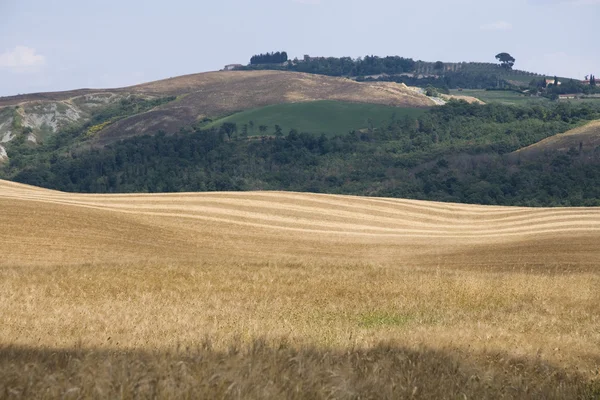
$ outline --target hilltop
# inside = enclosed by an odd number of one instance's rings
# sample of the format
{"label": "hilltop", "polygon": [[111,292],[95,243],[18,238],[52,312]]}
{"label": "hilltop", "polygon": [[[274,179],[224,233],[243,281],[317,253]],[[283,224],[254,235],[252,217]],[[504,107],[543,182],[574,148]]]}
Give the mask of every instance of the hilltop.
{"label": "hilltop", "polygon": [[402,82],[412,86],[424,87],[431,85],[439,88],[452,89],[462,88],[473,89],[518,87],[523,86],[527,87],[532,80],[540,79],[546,75],[512,68],[515,60],[509,54],[504,53],[512,63],[506,63],[504,57],[500,63],[478,62],[429,62],[396,56],[387,56],[383,57],[371,55],[354,59],[350,57],[312,57],[306,54],[303,59],[288,59],[285,53],[263,54],[252,57],[250,64],[245,66],[240,64],[227,65],[225,69],[244,70],[275,70],[305,72],[333,76],[341,76],[363,81],[385,81]]}

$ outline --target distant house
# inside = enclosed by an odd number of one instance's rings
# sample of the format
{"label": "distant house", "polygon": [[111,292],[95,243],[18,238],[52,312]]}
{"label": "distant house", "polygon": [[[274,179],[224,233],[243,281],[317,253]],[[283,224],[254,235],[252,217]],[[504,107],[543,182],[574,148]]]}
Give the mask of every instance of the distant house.
{"label": "distant house", "polygon": [[559,94],[559,99],[563,100],[568,99],[576,99],[577,97],[577,95],[575,94],[561,94],[560,96]]}
{"label": "distant house", "polygon": [[223,70],[226,71],[232,71],[238,68],[243,67],[243,65],[241,64],[228,64],[230,65],[226,65]]}
{"label": "distant house", "polygon": [[[555,79],[553,78],[546,78],[546,85],[550,85],[550,84],[554,85]],[[561,85],[562,84],[559,80],[557,83],[557,85]]]}
{"label": "distant house", "polygon": [[[591,79],[592,78],[587,78],[586,76],[586,79],[581,81],[582,84],[586,85],[590,85]],[[599,82],[598,80],[595,82]]]}

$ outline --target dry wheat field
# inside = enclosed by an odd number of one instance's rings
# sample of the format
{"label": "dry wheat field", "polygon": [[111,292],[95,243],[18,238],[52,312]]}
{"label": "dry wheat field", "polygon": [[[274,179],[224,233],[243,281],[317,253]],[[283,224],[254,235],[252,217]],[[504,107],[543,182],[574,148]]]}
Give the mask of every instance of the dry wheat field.
{"label": "dry wheat field", "polygon": [[0,398],[343,398],[435,398],[462,399],[503,398],[599,398],[600,390],[600,209],[586,208],[533,209],[449,204],[408,200],[278,192],[108,195],[67,194],[0,180]]}

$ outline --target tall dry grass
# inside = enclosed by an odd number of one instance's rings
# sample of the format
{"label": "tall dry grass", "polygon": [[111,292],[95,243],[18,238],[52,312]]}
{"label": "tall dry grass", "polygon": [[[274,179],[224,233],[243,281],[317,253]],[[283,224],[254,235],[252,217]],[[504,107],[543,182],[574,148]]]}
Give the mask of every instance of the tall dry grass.
{"label": "tall dry grass", "polygon": [[55,351],[0,347],[0,398],[119,398],[123,399],[156,398],[191,399],[199,398],[222,399],[228,398],[351,399],[411,398],[420,399],[457,399],[541,398],[546,399],[597,398],[600,386],[589,382],[579,374],[549,365],[537,359],[512,358],[502,353],[486,353],[475,359],[459,360],[460,354],[424,349],[413,350],[388,344],[382,344],[368,348],[351,348],[343,350],[326,350],[310,346],[295,347],[284,341],[270,345],[259,339],[243,346],[234,342],[224,351],[212,350],[208,341],[200,348],[175,352],[72,350]]}
{"label": "tall dry grass", "polygon": [[[415,269],[398,266],[269,263],[261,264],[134,265],[3,268],[0,277],[1,328],[0,343],[10,346],[1,350],[0,375],[10,393],[46,393],[46,389],[63,394],[75,387],[91,396],[96,389],[112,398],[116,387],[132,395],[138,383],[151,393],[171,397],[200,392],[203,397],[314,397],[322,397],[357,398],[369,393],[391,398],[409,393],[416,387],[422,397],[453,398],[464,392],[468,398],[514,394],[561,398],[590,391],[600,366],[600,275],[589,273],[529,273]],[[191,369],[183,377],[172,372],[181,361]],[[54,363],[53,357],[68,359],[69,363]],[[255,350],[257,337],[262,339],[260,352]],[[234,384],[236,391],[225,390]]]}
{"label": "tall dry grass", "polygon": [[593,398],[600,396],[600,286],[598,232],[599,211],[592,209],[539,210],[473,207],[387,200],[275,193],[150,196],[96,196],[68,195],[0,182],[0,244],[0,398],[571,398]]}

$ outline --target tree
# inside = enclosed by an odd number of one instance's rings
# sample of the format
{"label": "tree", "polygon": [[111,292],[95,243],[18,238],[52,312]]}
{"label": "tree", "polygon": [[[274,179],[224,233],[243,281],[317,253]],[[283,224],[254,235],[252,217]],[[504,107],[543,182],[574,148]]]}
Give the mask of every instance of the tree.
{"label": "tree", "polygon": [[439,95],[437,89],[430,85],[426,88],[426,96],[431,97],[435,97]]}
{"label": "tree", "polygon": [[596,85],[596,80],[594,75],[591,75],[590,80],[590,86],[595,87]]}
{"label": "tree", "polygon": [[267,130],[269,128],[265,125],[260,125],[259,127],[259,131],[264,134]]}
{"label": "tree", "polygon": [[283,134],[281,127],[279,125],[275,125],[275,135],[276,137],[280,137],[284,135]]}
{"label": "tree", "polygon": [[515,63],[516,59],[509,54],[509,53],[504,52],[496,55],[495,58],[500,62],[502,67],[508,70],[511,70]]}
{"label": "tree", "polygon": [[443,70],[445,66],[443,62],[441,61],[437,61],[434,65],[434,69],[438,71]]}
{"label": "tree", "polygon": [[221,127],[220,132],[226,134],[229,140],[231,140],[233,134],[237,133],[237,123],[225,122]]}

